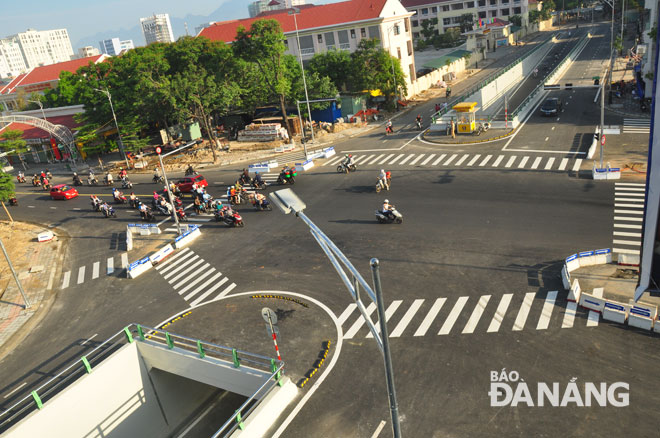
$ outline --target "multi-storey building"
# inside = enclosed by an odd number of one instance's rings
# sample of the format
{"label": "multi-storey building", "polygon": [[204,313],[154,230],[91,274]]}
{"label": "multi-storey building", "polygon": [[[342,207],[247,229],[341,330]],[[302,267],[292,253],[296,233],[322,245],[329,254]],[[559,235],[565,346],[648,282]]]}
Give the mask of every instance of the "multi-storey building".
{"label": "multi-storey building", "polygon": [[0,39],[0,78],[16,76],[24,72],[28,69],[21,51],[18,41],[14,39]]}
{"label": "multi-storey building", "polygon": [[170,21],[169,14],[154,14],[153,16],[140,19],[141,25],[145,39],[147,45],[156,42],[164,42],[162,43],[174,42],[174,37]]}
{"label": "multi-storey building", "polygon": [[521,15],[523,25],[528,23],[528,0],[404,0],[400,1],[408,11],[416,13],[411,19],[413,38],[417,39],[421,37],[422,23],[426,20],[437,19],[437,23],[434,27],[436,34],[445,32],[450,29],[460,28],[461,16],[465,14],[471,14],[475,23],[480,19],[498,18],[505,21],[512,15]]}
{"label": "multi-storey building", "polygon": [[100,55],[100,53],[99,49],[92,46],[86,46],[79,49],[78,50],[77,58],[85,58]]}
{"label": "multi-storey building", "polygon": [[254,17],[264,12],[276,10],[281,10],[306,4],[306,0],[258,0],[249,4],[248,7],[249,16]]}
{"label": "multi-storey building", "polygon": [[[199,36],[204,36],[210,39],[228,42],[234,41],[238,27],[249,28],[253,22],[263,17],[276,20],[281,24],[288,53],[297,57],[301,54],[303,62],[310,59],[314,54],[332,50],[345,50],[351,52],[356,50],[360,41],[364,39],[377,38],[383,48],[399,59],[409,90],[412,82],[416,81],[416,74],[410,20],[412,13],[406,11],[398,0],[351,0],[342,2],[316,6],[306,5],[300,8],[295,21],[293,16],[287,10],[280,12],[273,11],[260,17],[220,22],[203,29]],[[296,22],[299,36],[300,46],[297,41]]]}
{"label": "multi-storey building", "polygon": [[134,49],[135,47],[133,41],[134,40],[123,40],[121,41],[120,42],[120,52],[125,52],[123,51]]}
{"label": "multi-storey building", "polygon": [[120,42],[119,38],[110,38],[112,39],[107,39],[99,42],[99,46],[101,53],[106,54],[111,56],[115,56],[121,51],[120,46]]}

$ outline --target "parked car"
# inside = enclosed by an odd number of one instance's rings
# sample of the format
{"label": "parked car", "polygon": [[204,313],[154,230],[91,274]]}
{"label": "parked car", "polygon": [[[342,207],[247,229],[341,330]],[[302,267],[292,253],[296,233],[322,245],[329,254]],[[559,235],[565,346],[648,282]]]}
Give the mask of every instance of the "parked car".
{"label": "parked car", "polygon": [[182,192],[191,192],[193,183],[199,186],[203,187],[207,187],[208,183],[202,175],[196,175],[194,176],[187,177],[180,179],[177,183],[178,188]]}
{"label": "parked car", "polygon": [[547,115],[549,116],[554,115],[558,115],[562,108],[562,101],[558,98],[547,98],[541,106],[540,110],[543,115]]}
{"label": "parked car", "polygon": [[51,198],[55,200],[66,200],[74,198],[79,195],[78,191],[74,188],[68,185],[64,184],[60,184],[51,188],[50,193]]}

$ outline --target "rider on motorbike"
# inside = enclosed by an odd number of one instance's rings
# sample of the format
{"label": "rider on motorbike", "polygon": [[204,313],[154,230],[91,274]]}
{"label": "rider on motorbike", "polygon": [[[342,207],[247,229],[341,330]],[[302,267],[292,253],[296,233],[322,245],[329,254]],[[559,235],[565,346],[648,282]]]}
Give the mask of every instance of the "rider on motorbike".
{"label": "rider on motorbike", "polygon": [[378,178],[380,183],[382,184],[382,187],[389,191],[390,187],[390,172],[385,172],[384,169],[381,169],[380,173]]}
{"label": "rider on motorbike", "polygon": [[386,133],[393,133],[392,123],[390,119],[389,118],[386,124]]}
{"label": "rider on motorbike", "polygon": [[393,215],[392,211],[394,208],[394,206],[390,204],[388,199],[385,199],[381,210],[383,214],[387,217],[391,219],[394,219],[394,215]]}
{"label": "rider on motorbike", "polygon": [[264,195],[260,193],[255,193],[254,196],[254,201],[255,207],[259,207],[258,208],[263,210],[264,208],[264,202],[266,199],[265,195]]}
{"label": "rider on motorbike", "polygon": [[82,182],[80,178],[76,172],[74,172],[73,177],[73,184],[76,185],[82,185]]}
{"label": "rider on motorbike", "polygon": [[248,170],[244,168],[240,177],[238,181],[243,185],[249,184],[251,180]]}
{"label": "rider on motorbike", "polygon": [[264,185],[261,174],[259,172],[255,172],[255,176],[252,182],[254,186],[260,186]]}
{"label": "rider on motorbike", "polygon": [[113,184],[113,178],[111,173],[109,172],[108,171],[105,177],[105,180],[106,184],[111,185]]}
{"label": "rider on motorbike", "polygon": [[419,124],[417,125],[421,125],[422,121],[422,117],[421,114],[418,114],[416,117],[416,122]]}
{"label": "rider on motorbike", "polygon": [[187,176],[190,175],[194,175],[195,173],[195,172],[191,164],[189,164],[185,172],[186,177]]}
{"label": "rider on motorbike", "polygon": [[347,154],[346,153],[345,158],[342,163],[345,167],[349,168],[354,165],[354,159],[352,154]]}
{"label": "rider on motorbike", "polygon": [[126,178],[127,176],[127,171],[124,169],[120,167],[119,175],[119,179],[122,180]]}

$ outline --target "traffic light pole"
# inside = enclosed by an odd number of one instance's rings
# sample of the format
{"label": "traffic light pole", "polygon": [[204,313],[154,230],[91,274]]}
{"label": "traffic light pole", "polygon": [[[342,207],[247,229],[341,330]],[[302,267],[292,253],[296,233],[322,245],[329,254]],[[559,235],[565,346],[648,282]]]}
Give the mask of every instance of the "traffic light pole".
{"label": "traffic light pole", "polygon": [[163,165],[162,156],[159,152],[158,155],[161,169],[165,182],[165,186],[166,186],[170,204],[172,209],[173,218],[176,224],[177,232],[178,235],[181,235],[181,227],[179,222],[177,213],[174,204],[170,187],[168,181],[165,170]]}

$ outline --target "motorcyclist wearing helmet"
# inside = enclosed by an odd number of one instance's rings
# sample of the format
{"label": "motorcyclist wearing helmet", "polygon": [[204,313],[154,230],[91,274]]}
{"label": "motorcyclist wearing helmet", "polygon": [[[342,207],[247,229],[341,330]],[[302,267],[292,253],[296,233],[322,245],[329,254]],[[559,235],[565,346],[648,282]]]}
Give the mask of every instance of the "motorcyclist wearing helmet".
{"label": "motorcyclist wearing helmet", "polygon": [[394,206],[390,204],[388,199],[385,199],[382,208],[382,213],[387,217],[391,219],[394,219],[394,215],[393,215],[392,211],[394,208]]}
{"label": "motorcyclist wearing helmet", "polygon": [[346,168],[351,167],[353,164],[354,166],[354,158],[352,154],[346,154],[345,157],[345,159],[343,163]]}
{"label": "motorcyclist wearing helmet", "polygon": [[378,178],[382,185],[386,190],[390,190],[389,181],[389,172],[385,172],[384,169],[381,169],[380,173]]}

